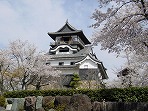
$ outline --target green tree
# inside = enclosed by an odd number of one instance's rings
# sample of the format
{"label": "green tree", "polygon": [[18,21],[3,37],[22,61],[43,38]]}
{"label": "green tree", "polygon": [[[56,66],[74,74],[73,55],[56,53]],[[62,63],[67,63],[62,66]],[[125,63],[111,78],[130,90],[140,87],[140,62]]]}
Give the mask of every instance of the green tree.
{"label": "green tree", "polygon": [[80,83],[80,78],[78,74],[74,74],[70,83],[70,87],[74,89],[77,89],[75,88],[79,87]]}

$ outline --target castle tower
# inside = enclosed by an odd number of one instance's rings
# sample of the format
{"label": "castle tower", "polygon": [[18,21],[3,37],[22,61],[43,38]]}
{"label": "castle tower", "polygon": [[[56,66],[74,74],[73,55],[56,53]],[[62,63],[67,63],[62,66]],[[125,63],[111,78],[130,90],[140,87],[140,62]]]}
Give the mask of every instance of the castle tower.
{"label": "castle tower", "polygon": [[98,78],[101,79],[107,79],[108,77],[105,70],[106,70],[103,65],[101,61],[99,61],[94,53],[93,54],[92,46],[89,40],[87,39],[82,30],[77,30],[66,21],[65,25],[56,32],[51,32],[47,34],[52,38],[54,42],[52,43],[50,43],[50,48],[48,53],[51,57],[51,58],[48,62],[51,66],[63,72],[62,73],[61,75],[64,76],[63,83],[64,86],[68,86],[70,82],[72,75],[76,73],[77,75],[78,73],[82,81],[83,80],[90,80]]}

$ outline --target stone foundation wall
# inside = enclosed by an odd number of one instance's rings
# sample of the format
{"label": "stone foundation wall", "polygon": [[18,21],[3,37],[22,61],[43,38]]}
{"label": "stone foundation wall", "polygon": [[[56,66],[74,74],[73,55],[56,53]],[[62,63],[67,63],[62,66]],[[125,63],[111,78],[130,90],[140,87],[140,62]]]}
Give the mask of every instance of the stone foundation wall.
{"label": "stone foundation wall", "polygon": [[96,102],[91,102],[90,98],[86,95],[82,95],[78,94],[77,95],[69,96],[58,96],[54,97],[50,96],[41,97],[43,96],[33,97],[17,98],[7,98],[8,106],[7,104],[6,110],[2,110],[5,111],[148,111],[148,103],[132,102],[127,102],[129,103],[123,102],[104,102],[106,101],[101,102],[95,101]]}

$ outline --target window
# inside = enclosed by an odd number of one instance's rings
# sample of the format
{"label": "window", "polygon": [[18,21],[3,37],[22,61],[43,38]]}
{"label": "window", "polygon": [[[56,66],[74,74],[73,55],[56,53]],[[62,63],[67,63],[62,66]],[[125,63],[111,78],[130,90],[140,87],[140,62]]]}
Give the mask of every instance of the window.
{"label": "window", "polygon": [[74,65],[75,63],[76,62],[71,62],[70,65]]}
{"label": "window", "polygon": [[68,43],[70,39],[69,37],[65,37],[63,38],[65,43]]}
{"label": "window", "polygon": [[63,48],[59,48],[59,52],[69,52],[69,48],[67,47]]}
{"label": "window", "polygon": [[77,53],[77,51],[73,51],[73,54]]}
{"label": "window", "polygon": [[78,41],[77,36],[73,36],[73,41],[77,41],[77,39]]}
{"label": "window", "polygon": [[69,42],[71,39],[71,37],[67,36],[65,36],[60,39],[60,40],[66,43],[70,43]]}
{"label": "window", "polygon": [[59,65],[62,66],[64,65],[64,62],[59,62]]}
{"label": "window", "polygon": [[47,62],[46,65],[50,65],[50,62]]}
{"label": "window", "polygon": [[61,38],[62,37],[56,37],[56,41],[54,42],[59,42]]}
{"label": "window", "polygon": [[84,68],[87,69],[88,69],[88,65],[84,65]]}

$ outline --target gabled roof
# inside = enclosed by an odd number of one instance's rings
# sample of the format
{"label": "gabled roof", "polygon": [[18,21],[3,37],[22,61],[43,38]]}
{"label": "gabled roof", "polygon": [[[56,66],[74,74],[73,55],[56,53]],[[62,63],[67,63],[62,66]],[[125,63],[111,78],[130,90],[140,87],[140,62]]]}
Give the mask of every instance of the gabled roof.
{"label": "gabled roof", "polygon": [[108,77],[106,72],[106,68],[104,67],[102,62],[96,58],[96,57],[92,52],[91,53],[92,49],[90,45],[86,46],[85,48],[74,54],[64,54],[50,55],[52,57],[49,59],[54,60],[59,60],[57,59],[63,60],[61,59],[66,60],[64,59],[68,60],[68,59],[72,60],[73,59],[78,61],[75,61],[75,64],[79,64],[81,62],[86,59],[87,56],[89,56],[91,60],[97,64],[98,64],[98,67],[100,71],[102,78],[103,79],[107,79]]}
{"label": "gabled roof", "polygon": [[100,72],[103,80],[104,79],[108,79],[108,77],[106,71],[105,72],[106,68],[102,65],[104,64],[96,58],[92,56],[94,55],[88,54],[86,54],[88,55],[84,57],[80,60],[74,63],[78,64],[86,59],[87,56],[89,56],[91,60],[97,63],[100,70]]}
{"label": "gabled roof", "polygon": [[70,36],[68,35],[72,36],[70,35],[75,35],[79,36],[81,40],[86,44],[84,45],[88,44],[91,44],[89,40],[87,39],[82,30],[78,30],[76,29],[67,22],[69,21],[66,21],[65,25],[56,32],[48,32],[48,35],[54,40],[55,40],[57,36]]}
{"label": "gabled roof", "polygon": [[85,55],[81,60],[80,60],[74,63],[78,64],[85,60],[87,57],[88,55],[92,61],[97,63],[101,62],[97,59],[95,58],[90,54]]}
{"label": "gabled roof", "polygon": [[106,68],[104,67],[102,62],[101,61],[99,65],[98,63],[98,67],[99,67],[102,78],[103,79],[108,79],[109,78],[106,72]]}
{"label": "gabled roof", "polygon": [[82,30],[78,30],[72,26],[68,23],[68,20],[67,20],[64,26],[57,31],[58,32],[67,32],[76,31],[80,31]]}

